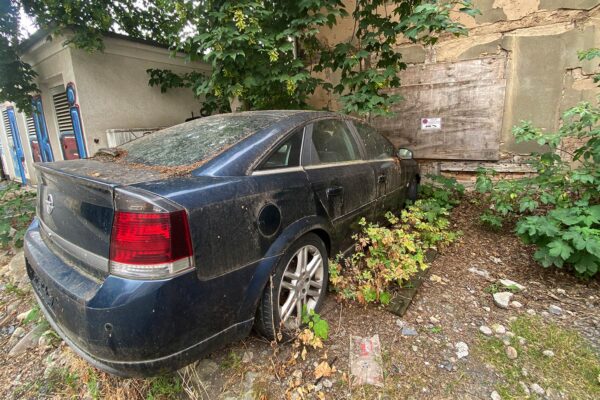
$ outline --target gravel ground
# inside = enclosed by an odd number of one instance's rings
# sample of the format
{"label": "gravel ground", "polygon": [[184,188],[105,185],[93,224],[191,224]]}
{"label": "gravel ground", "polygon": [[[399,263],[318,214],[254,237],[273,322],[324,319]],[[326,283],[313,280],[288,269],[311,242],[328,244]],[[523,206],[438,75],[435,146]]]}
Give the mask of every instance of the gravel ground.
{"label": "gravel ground", "polygon": [[[488,399],[505,378],[480,354],[481,327],[508,326],[517,315],[537,316],[541,319],[578,332],[600,353],[600,285],[598,279],[583,282],[565,271],[541,268],[532,258],[533,248],[524,245],[508,230],[494,232],[485,229],[478,224],[478,206],[468,198],[452,212],[452,229],[463,231],[461,239],[441,253],[431,265],[429,276],[417,293],[405,316],[400,318],[380,308],[337,302],[331,294],[327,299],[321,314],[330,323],[330,336],[322,349],[308,349],[306,359],[293,357],[302,349],[290,343],[274,345],[255,335],[216,352],[205,359],[179,372],[179,378],[187,392],[173,396],[181,398],[260,398],[264,399],[299,398],[301,392],[305,398],[414,398],[449,399],[459,398]],[[89,369],[87,379],[79,378],[84,383],[67,390],[63,383],[59,392],[48,382],[49,365],[75,365],[84,370],[88,367],[62,344],[38,345],[15,357],[8,354],[14,345],[11,335],[20,325],[29,332],[33,325],[17,322],[17,315],[32,307],[31,295],[9,286],[5,267],[0,288],[0,398],[38,398],[75,394],[95,398],[89,387],[91,380],[100,382],[100,397],[129,398],[147,398],[150,385],[148,380],[123,380]],[[352,335],[365,337],[379,334],[382,348],[385,387],[351,387],[349,372],[349,342]],[[507,309],[497,307],[491,294],[502,287],[498,279],[510,279],[526,288],[513,294]],[[325,361],[336,370],[318,380],[314,374],[316,366]],[[407,336],[412,327],[417,334]],[[563,394],[557,398],[569,398],[569,393]]]}

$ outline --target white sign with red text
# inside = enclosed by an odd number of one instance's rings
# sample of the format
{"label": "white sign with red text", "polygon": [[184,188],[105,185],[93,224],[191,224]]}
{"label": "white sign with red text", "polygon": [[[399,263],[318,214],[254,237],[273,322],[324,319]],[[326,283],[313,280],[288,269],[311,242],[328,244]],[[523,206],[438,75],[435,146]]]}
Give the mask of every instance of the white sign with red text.
{"label": "white sign with red text", "polygon": [[426,118],[421,118],[421,130],[437,130],[441,129],[442,125],[442,123],[441,118],[437,117],[435,118],[430,117]]}

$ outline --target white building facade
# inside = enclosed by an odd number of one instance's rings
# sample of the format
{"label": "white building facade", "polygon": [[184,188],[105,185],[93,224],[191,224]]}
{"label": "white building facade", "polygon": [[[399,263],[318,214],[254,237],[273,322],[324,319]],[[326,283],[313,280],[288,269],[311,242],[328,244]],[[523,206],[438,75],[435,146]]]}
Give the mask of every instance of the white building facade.
{"label": "white building facade", "polygon": [[0,127],[0,146],[3,172],[9,179],[35,184],[34,163],[42,161],[55,161],[91,157],[99,149],[114,144],[114,138],[108,138],[117,131],[120,137],[127,137],[126,131],[131,130],[134,136],[144,131],[178,124],[193,116],[199,115],[202,105],[189,89],[174,89],[162,94],[160,88],[148,86],[148,69],[166,69],[177,73],[196,72],[209,73],[210,69],[205,63],[187,63],[182,57],[172,57],[168,49],[152,43],[114,34],[104,37],[104,52],[90,53],[65,45],[66,37],[54,37],[39,31],[24,44],[22,60],[30,64],[38,75],[36,80],[40,93],[33,100],[33,111],[22,112],[9,103],[0,103],[1,120]]}

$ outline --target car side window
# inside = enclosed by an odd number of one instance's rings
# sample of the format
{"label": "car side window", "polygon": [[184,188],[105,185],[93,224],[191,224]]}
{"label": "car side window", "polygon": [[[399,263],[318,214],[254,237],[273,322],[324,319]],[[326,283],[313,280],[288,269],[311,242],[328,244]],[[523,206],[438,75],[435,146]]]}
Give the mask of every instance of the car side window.
{"label": "car side window", "polygon": [[258,170],[265,170],[282,168],[295,167],[300,166],[300,154],[304,129],[301,128],[291,135],[291,137],[281,145],[259,166]]}
{"label": "car side window", "polygon": [[389,158],[393,156],[395,152],[393,145],[384,137],[380,134],[372,127],[364,123],[354,122],[354,123],[359,135],[363,141],[367,154],[368,159],[373,160]]}
{"label": "car side window", "polygon": [[346,123],[340,120],[323,120],[314,123],[312,133],[312,143],[318,159],[313,161],[312,164],[319,164],[341,162],[357,160],[361,159],[356,141],[354,139]]}

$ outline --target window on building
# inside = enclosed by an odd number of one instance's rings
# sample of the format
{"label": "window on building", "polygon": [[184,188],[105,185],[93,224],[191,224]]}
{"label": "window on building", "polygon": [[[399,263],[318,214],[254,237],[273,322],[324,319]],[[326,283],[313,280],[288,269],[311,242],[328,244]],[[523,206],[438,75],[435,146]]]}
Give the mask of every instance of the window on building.
{"label": "window on building", "polygon": [[7,110],[3,108],[2,113],[2,118],[5,130],[9,140],[12,139],[13,134],[9,119]]}
{"label": "window on building", "polygon": [[33,161],[36,162],[42,162],[41,154],[40,145],[38,141],[35,126],[34,120],[32,115],[30,115],[25,117],[28,137],[29,142],[32,153]]}
{"label": "window on building", "polygon": [[31,136],[35,137],[36,135],[35,125],[33,117],[30,115],[31,116],[26,116],[26,122],[28,135],[31,137]]}
{"label": "window on building", "polygon": [[58,130],[60,134],[73,134],[73,125],[66,94],[64,87],[60,86],[62,87],[55,88],[53,96],[53,102],[58,126]]}

